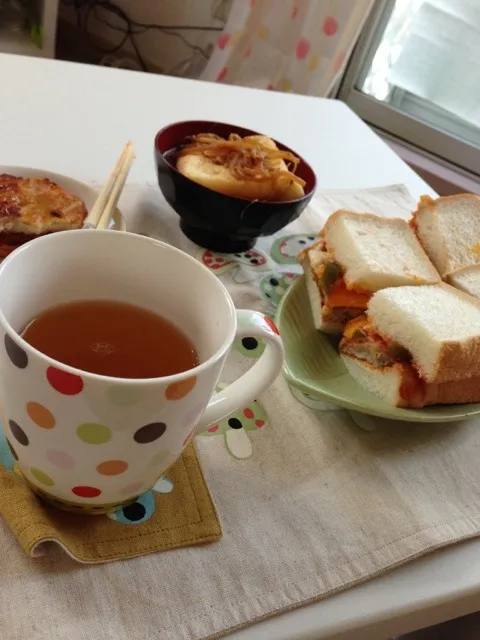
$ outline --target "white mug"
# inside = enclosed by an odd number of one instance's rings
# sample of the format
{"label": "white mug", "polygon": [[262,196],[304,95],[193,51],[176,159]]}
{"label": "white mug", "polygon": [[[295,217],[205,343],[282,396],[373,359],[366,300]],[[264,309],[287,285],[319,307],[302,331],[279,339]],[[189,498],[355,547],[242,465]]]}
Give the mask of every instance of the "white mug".
{"label": "white mug", "polygon": [[[261,313],[235,309],[231,297],[219,279],[194,258],[160,241],[119,231],[79,230],[56,233],[35,240],[17,249],[0,266],[0,399],[5,433],[21,474],[36,492],[57,506],[78,512],[103,513],[129,501],[151,488],[180,455],[187,444],[196,434],[247,404],[270,385],[281,370],[283,359],[282,342],[272,321]],[[195,368],[180,374],[154,379],[127,379],[108,377],[78,370],[49,358],[24,341],[19,332],[44,309],[74,301],[109,299],[143,307],[171,321],[193,341],[201,363]],[[254,336],[267,341],[267,348],[251,369],[220,393],[214,393],[233,339]]]}

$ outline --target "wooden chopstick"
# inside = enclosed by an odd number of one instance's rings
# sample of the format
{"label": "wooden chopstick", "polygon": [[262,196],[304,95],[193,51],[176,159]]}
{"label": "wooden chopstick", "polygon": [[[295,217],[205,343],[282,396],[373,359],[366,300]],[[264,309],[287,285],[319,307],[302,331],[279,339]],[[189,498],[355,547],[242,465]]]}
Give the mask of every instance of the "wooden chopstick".
{"label": "wooden chopstick", "polygon": [[115,180],[124,161],[128,148],[128,142],[124,148],[113,169],[111,172],[107,181],[101,190],[99,195],[85,221],[83,227],[90,229],[96,228],[104,209]]}
{"label": "wooden chopstick", "polygon": [[112,188],[106,205],[99,221],[96,226],[97,229],[108,229],[113,215],[116,209],[118,201],[124,186],[135,157],[135,154],[132,143],[129,143],[130,146],[127,153],[123,164],[120,169]]}
{"label": "wooden chopstick", "polygon": [[85,221],[83,225],[83,229],[108,228],[109,224],[127,177],[132,164],[135,158],[135,153],[133,148],[133,144],[130,140],[125,146],[106,182]]}

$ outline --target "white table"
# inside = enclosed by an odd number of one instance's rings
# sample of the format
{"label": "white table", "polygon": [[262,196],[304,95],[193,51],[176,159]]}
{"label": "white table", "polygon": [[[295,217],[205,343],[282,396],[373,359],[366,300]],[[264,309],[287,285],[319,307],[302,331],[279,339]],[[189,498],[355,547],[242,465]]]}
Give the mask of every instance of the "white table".
{"label": "white table", "polygon": [[[0,54],[0,75],[2,82],[0,105],[0,165],[19,165],[43,168],[87,180],[103,180],[126,140],[133,140],[138,156],[129,180],[154,183],[153,142],[155,133],[165,124],[184,119],[207,119],[231,122],[260,131],[282,140],[309,160],[317,173],[320,188],[343,188],[368,187],[392,183],[405,183],[415,197],[432,190],[392,152],[350,109],[340,102],[191,81],[118,70]],[[452,618],[480,609],[480,539],[434,554],[363,585],[249,628],[232,636],[237,640],[339,638],[353,640],[377,640]]]}

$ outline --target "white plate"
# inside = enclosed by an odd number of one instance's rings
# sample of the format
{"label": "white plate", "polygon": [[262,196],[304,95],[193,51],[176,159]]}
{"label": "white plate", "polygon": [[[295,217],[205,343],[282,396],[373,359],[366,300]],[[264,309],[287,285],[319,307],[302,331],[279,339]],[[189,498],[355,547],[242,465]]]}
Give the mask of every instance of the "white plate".
{"label": "white plate", "polygon": [[[46,170],[17,166],[0,166],[0,174],[8,174],[19,177],[38,178],[47,178],[59,185],[70,193],[78,197],[84,202],[89,213],[94,204],[98,195],[98,191],[92,187],[86,184],[69,177],[51,172]],[[125,231],[126,227],[125,220],[117,208],[114,213],[110,227],[111,229]]]}

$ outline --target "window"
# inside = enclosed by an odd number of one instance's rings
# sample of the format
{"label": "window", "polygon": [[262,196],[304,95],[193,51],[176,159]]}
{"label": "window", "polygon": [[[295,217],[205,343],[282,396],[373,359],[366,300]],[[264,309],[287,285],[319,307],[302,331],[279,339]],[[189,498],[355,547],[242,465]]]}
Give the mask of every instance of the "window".
{"label": "window", "polygon": [[346,102],[366,121],[381,130],[476,175],[480,175],[480,0],[377,0],[351,60],[339,91],[339,97]]}

